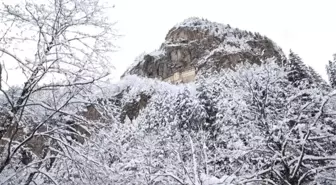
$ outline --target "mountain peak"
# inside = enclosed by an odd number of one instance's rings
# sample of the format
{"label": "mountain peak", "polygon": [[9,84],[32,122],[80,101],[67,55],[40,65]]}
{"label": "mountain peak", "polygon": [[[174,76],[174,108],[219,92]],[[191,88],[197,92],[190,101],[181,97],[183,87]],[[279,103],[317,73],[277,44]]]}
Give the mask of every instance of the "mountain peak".
{"label": "mountain peak", "polygon": [[225,68],[233,68],[236,64],[246,62],[260,64],[271,57],[280,62],[284,59],[284,55],[280,48],[272,41],[266,37],[259,34],[230,27],[229,25],[222,24],[195,17],[191,17],[176,25],[168,31],[165,41],[158,50],[144,55],[131,67],[126,71],[124,75],[131,74],[152,78],[156,78],[172,82],[186,82],[193,81],[197,75],[210,71],[219,70]]}
{"label": "mountain peak", "polygon": [[[187,32],[185,31],[192,32],[197,35],[197,33],[202,36],[210,36],[210,35],[214,37],[221,38],[226,33],[228,29],[232,28],[228,25],[221,24],[216,22],[212,22],[202,18],[195,17],[191,17],[187,19],[186,19],[180,23],[176,24],[168,33],[166,37],[166,41],[169,41],[176,40],[176,33]],[[195,38],[180,38],[189,40]]]}
{"label": "mountain peak", "polygon": [[218,32],[219,29],[223,30],[230,27],[231,26],[215,22],[212,22],[206,19],[202,18],[194,17],[190,17],[179,23],[174,26],[173,28],[179,29],[180,28],[187,28],[197,30],[212,30],[212,33],[214,33]]}

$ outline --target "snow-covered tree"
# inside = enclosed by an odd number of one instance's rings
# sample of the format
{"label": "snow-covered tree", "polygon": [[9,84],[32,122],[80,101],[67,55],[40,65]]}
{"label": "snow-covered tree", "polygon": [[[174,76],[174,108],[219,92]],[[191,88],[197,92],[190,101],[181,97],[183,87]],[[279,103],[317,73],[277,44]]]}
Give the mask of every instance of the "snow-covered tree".
{"label": "snow-covered tree", "polygon": [[[219,79],[215,78],[211,78],[212,80],[211,85],[207,85],[211,82],[209,82],[210,78],[207,78],[203,75],[197,79],[196,83],[196,87],[197,97],[205,110],[207,114],[205,121],[205,123],[203,126],[203,130],[211,130],[211,133],[216,134],[216,128],[215,123],[217,111],[217,107],[216,104],[218,95],[219,96],[220,92],[219,88],[221,87]],[[211,74],[214,75],[216,74]]]}
{"label": "snow-covered tree", "polygon": [[[3,104],[0,137],[0,183],[7,184],[32,184],[37,179],[45,179],[39,184],[56,183],[62,178],[58,173],[57,179],[53,178],[55,174],[50,174],[51,166],[64,168],[67,162],[72,161],[74,166],[78,166],[78,171],[84,168],[84,164],[79,164],[78,159],[85,156],[80,150],[85,138],[92,133],[85,127],[91,123],[80,115],[90,103],[90,96],[92,89],[100,80],[108,75],[111,68],[109,54],[113,48],[111,41],[115,36],[113,29],[113,23],[108,20],[106,16],[107,6],[98,0],[70,0],[38,1],[28,0],[15,5],[2,4],[0,10],[0,77],[1,104]],[[64,184],[74,183],[76,178],[83,178],[72,171],[62,171],[70,177],[64,180]],[[91,171],[93,175],[99,175]],[[90,169],[86,168],[85,173]]]}
{"label": "snow-covered tree", "polygon": [[329,61],[328,65],[326,67],[329,80],[329,82],[332,88],[335,88],[336,86],[336,55],[334,55],[334,57],[333,61]]}
{"label": "snow-covered tree", "polygon": [[308,68],[310,76],[312,77],[310,77],[312,80],[314,85],[315,84],[317,86],[318,86],[323,89],[323,88],[327,88],[328,86],[327,82],[321,77],[322,76],[315,71],[317,70],[314,70],[310,65]]}
{"label": "snow-covered tree", "polygon": [[[226,72],[215,78],[223,79],[222,95],[218,97],[219,109],[217,116],[218,125],[222,125],[221,137],[214,141],[217,145],[216,149],[218,153],[215,157],[216,162],[222,161],[226,168],[219,165],[215,169],[222,174],[229,175],[233,172],[240,180],[235,183],[253,183],[258,184],[262,182],[277,184],[304,184],[308,182],[327,182],[329,177],[334,177],[332,170],[319,169],[324,165],[331,169],[335,161],[330,159],[328,153],[334,153],[333,145],[336,139],[332,135],[334,128],[331,123],[334,118],[327,115],[326,105],[334,94],[325,94],[317,88],[306,88],[305,84],[298,86],[287,79],[285,70],[273,63],[265,65],[245,68],[239,68],[238,73]],[[307,158],[303,164],[300,158]],[[320,149],[313,148],[316,144]],[[327,119],[330,125],[325,125]],[[217,153],[212,151],[213,155]]]}
{"label": "snow-covered tree", "polygon": [[307,66],[305,65],[300,57],[291,50],[290,51],[290,52],[288,60],[288,64],[287,64],[289,72],[288,73],[288,80],[297,85],[304,83],[308,85],[312,83],[312,82],[309,75]]}

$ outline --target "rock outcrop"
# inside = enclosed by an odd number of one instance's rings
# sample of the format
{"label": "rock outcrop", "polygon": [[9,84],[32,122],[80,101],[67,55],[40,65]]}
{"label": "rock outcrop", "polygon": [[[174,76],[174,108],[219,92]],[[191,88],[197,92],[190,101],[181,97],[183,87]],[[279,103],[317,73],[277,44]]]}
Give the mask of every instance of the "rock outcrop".
{"label": "rock outcrop", "polygon": [[145,77],[162,79],[162,80],[174,82],[188,82],[194,80],[195,76],[207,71],[219,70],[223,68],[233,68],[237,63],[247,62],[259,64],[269,58],[273,58],[280,63],[286,58],[278,46],[268,38],[257,33],[253,33],[235,28],[231,28],[229,25],[225,25],[198,18],[189,18],[172,28],[168,33],[165,39],[159,50],[153,52],[142,56],[126,71],[124,75],[134,74]]}

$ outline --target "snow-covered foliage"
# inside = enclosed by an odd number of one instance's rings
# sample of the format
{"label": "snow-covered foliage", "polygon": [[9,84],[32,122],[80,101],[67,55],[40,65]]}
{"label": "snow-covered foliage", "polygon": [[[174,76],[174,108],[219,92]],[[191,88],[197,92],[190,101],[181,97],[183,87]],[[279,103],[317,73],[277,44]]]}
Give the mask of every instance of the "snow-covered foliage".
{"label": "snow-covered foliage", "polygon": [[[54,119],[55,129],[65,129],[50,135],[44,131],[37,133],[47,146],[43,156],[35,154],[36,150],[28,147],[15,159],[16,165],[9,166],[0,176],[3,184],[23,184],[34,173],[32,181],[38,184],[188,184],[192,185],[243,184],[333,184],[336,177],[335,170],[336,166],[335,145],[336,147],[335,124],[336,118],[334,113],[336,92],[331,92],[313,86],[308,88],[305,83],[301,86],[288,80],[288,70],[279,66],[273,61],[268,61],[261,65],[237,65],[235,71],[225,70],[199,77],[194,83],[174,85],[156,80],[129,76],[112,85],[108,84],[96,91],[94,97],[101,97],[95,104],[103,119],[70,122],[74,120],[63,116]],[[132,104],[132,119],[118,119],[127,112],[127,104]],[[82,126],[71,130],[69,126],[60,127],[67,121],[71,125]],[[39,96],[49,102],[49,96]],[[147,99],[143,101],[143,94]]]}
{"label": "snow-covered foliage", "polygon": [[336,86],[336,54],[335,54],[333,59],[331,62],[330,60],[327,66],[326,66],[329,82],[332,88],[335,88]]}
{"label": "snow-covered foliage", "polygon": [[[168,87],[167,92],[160,90],[162,86],[153,86],[152,95],[149,103],[131,124],[137,128],[137,133],[143,133],[137,145],[141,153],[132,152],[132,164],[137,166],[132,173],[136,173],[138,178],[131,182],[143,184],[158,182],[165,184],[254,184],[266,183],[281,184],[297,184],[332,183],[331,178],[335,178],[334,169],[334,146],[336,141],[333,135],[335,131],[335,117],[331,115],[334,100],[330,99],[335,93],[313,88],[300,87],[288,80],[287,71],[271,61],[261,66],[237,66],[236,72],[227,70],[198,79],[197,84],[179,85],[179,93],[171,93]],[[189,93],[189,87],[196,90],[196,94]]]}
{"label": "snow-covered foliage", "polygon": [[[97,113],[90,109],[91,112],[86,112],[87,107],[92,104],[90,98],[99,81],[109,75],[111,65],[109,56],[113,49],[112,40],[115,36],[112,22],[107,19],[107,5],[99,0],[40,1],[28,0],[8,4],[4,1],[0,7],[0,53],[0,112],[0,184],[79,184],[80,181],[92,183],[94,179],[103,180],[104,171],[92,171],[89,167],[95,168],[101,163],[95,163],[85,151],[87,138],[95,132],[95,125],[86,115],[97,117]],[[91,178],[87,178],[90,173],[94,173]],[[18,85],[13,87],[13,83]]]}

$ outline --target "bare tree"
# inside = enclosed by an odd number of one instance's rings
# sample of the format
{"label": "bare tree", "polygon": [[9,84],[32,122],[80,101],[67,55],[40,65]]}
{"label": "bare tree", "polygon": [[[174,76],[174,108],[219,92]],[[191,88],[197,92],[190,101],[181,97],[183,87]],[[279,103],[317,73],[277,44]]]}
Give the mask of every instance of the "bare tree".
{"label": "bare tree", "polygon": [[[43,1],[28,0],[17,5],[10,5],[2,4],[0,11],[0,57],[0,90],[4,100],[2,114],[0,136],[0,174],[4,172],[5,168],[11,163],[12,159],[17,157],[19,152],[38,136],[41,131],[50,136],[58,130],[54,120],[55,116],[66,115],[72,116],[76,119],[81,120],[80,116],[74,114],[79,111],[70,106],[84,103],[92,87],[100,80],[109,75],[111,67],[109,55],[114,49],[112,42],[116,37],[113,27],[114,23],[105,16],[110,7],[98,0],[49,0]],[[15,81],[20,86],[12,95],[10,91],[15,87],[10,83],[16,80],[10,79],[20,77],[25,81]]]}

